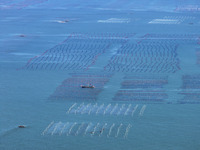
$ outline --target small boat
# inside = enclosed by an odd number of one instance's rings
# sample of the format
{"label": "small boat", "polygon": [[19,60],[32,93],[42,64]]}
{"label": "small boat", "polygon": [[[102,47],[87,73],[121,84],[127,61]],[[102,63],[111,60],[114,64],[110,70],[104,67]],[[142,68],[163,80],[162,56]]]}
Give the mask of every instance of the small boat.
{"label": "small boat", "polygon": [[26,37],[24,36],[26,35],[23,34],[19,35],[19,37]]}
{"label": "small boat", "polygon": [[95,88],[95,86],[93,85],[81,85],[81,88]]}
{"label": "small boat", "polygon": [[19,125],[18,128],[26,128],[26,126],[24,125]]}

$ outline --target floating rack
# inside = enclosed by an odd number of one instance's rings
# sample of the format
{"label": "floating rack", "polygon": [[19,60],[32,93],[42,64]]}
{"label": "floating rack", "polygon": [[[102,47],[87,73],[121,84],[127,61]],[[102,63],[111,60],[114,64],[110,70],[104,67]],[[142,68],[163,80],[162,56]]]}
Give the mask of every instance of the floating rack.
{"label": "floating rack", "polygon": [[66,113],[69,114],[79,114],[96,115],[102,115],[123,116],[132,116],[136,113],[137,109],[139,111],[138,114],[139,116],[143,116],[144,112],[145,108],[146,110],[146,105],[144,105],[140,107],[140,105],[126,104],[117,104],[119,103],[113,104],[106,104],[102,103],[102,104],[83,103],[79,104],[75,103],[69,107],[69,108]]}
{"label": "floating rack", "polygon": [[104,137],[123,138],[127,138],[129,133],[130,129],[132,126],[131,124],[126,124],[120,123],[122,124],[108,123],[91,123],[93,122],[88,123],[82,122],[83,123],[73,122],[67,122],[65,123],[61,122],[55,123],[54,121],[50,123],[42,133],[42,135],[47,135],[70,136],[75,136],[100,137]]}

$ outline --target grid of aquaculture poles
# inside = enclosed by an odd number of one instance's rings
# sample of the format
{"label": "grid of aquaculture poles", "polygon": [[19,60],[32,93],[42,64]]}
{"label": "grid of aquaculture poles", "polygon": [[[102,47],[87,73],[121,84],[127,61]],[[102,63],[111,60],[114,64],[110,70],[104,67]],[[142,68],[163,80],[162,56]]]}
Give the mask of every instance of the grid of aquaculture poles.
{"label": "grid of aquaculture poles", "polygon": [[[38,70],[43,71],[47,70],[54,71],[60,71],[67,72],[70,76],[61,83],[47,99],[54,102],[61,101],[69,102],[71,104],[66,111],[67,115],[72,116],[85,115],[89,117],[95,116],[122,117],[132,117],[137,116],[142,117],[148,104],[166,104],[169,99],[169,92],[166,90],[169,82],[169,76],[181,71],[184,66],[180,65],[179,49],[181,44],[190,44],[199,45],[199,35],[195,34],[154,34],[148,33],[141,36],[134,33],[95,33],[91,34],[85,33],[73,33],[68,35],[64,41],[45,51],[41,54],[30,59],[22,69],[32,71]],[[133,124],[126,123],[96,122],[60,121],[56,122],[52,121],[41,134],[44,135],[74,135],[106,137],[122,137],[127,138]],[[175,101],[175,103],[199,103],[199,75],[183,75],[182,80],[182,85],[179,92],[175,93],[182,98]],[[110,101],[101,101],[99,98],[102,93],[110,88],[105,88],[116,74],[120,74],[122,78],[116,81],[119,87],[113,88],[114,92]],[[196,50],[196,66],[199,66],[199,50]],[[93,88],[82,88],[84,86],[89,87],[96,86]]]}

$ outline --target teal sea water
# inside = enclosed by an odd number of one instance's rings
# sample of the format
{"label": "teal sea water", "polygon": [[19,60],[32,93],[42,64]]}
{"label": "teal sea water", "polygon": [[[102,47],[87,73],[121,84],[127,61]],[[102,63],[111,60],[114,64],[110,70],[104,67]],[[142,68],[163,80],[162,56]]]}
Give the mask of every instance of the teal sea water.
{"label": "teal sea water", "polygon": [[[20,150],[24,149],[31,150],[75,150],[79,149],[88,150],[98,149],[105,150],[119,150],[123,149],[130,150],[196,150],[200,149],[200,59],[200,2],[196,0],[187,1],[183,0],[174,1],[148,0],[123,0],[100,1],[78,0],[73,1],[51,0],[0,0],[0,150]],[[18,125],[25,125],[27,128],[18,128]],[[83,88],[80,86],[91,86],[95,88]]]}

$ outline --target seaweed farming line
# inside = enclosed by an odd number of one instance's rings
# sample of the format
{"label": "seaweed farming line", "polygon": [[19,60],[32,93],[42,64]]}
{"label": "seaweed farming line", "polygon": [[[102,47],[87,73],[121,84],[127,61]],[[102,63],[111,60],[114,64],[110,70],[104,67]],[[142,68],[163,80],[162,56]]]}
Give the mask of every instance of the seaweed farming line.
{"label": "seaweed farming line", "polygon": [[[179,19],[184,20],[188,19],[192,20],[196,18],[197,17],[191,16],[186,15],[188,16],[184,16],[180,15],[182,16],[179,15],[177,16],[164,16],[164,19]],[[180,34],[179,33],[179,35],[180,35]]]}
{"label": "seaweed farming line", "polygon": [[200,74],[196,74],[192,75],[183,75],[182,78],[183,83],[182,84],[181,88],[181,92],[178,93],[184,96],[183,97],[182,99],[178,101],[178,103],[183,104],[200,104],[200,89],[199,91],[200,87]]}
{"label": "seaweed farming line", "polygon": [[180,64],[177,52],[178,45],[174,44],[169,44],[171,45],[165,44],[156,44],[158,43],[153,44],[149,43],[151,44],[125,44],[120,47],[115,54],[111,57],[107,65],[105,66],[104,67],[104,71],[111,72],[132,72],[143,73],[147,72],[154,73],[174,73],[179,70],[180,70]]}
{"label": "seaweed farming line", "polygon": [[[133,90],[126,90],[126,92],[119,91],[116,95],[116,97],[119,97],[120,95],[121,99],[123,97],[127,97],[128,100],[128,97],[132,97],[130,98],[133,99],[137,97],[138,97],[142,98],[140,97],[145,98],[148,100],[149,98],[153,99],[157,100],[155,99],[162,98],[167,98],[167,94],[163,93],[137,93]],[[118,98],[114,99],[116,100]],[[158,97],[159,96],[161,97]]]}
{"label": "seaweed farming line", "polygon": [[139,105],[129,104],[117,104],[119,103],[113,104],[100,104],[94,103],[96,104],[90,103],[83,103],[79,104],[75,103],[69,107],[69,108],[66,113],[69,114],[79,114],[96,115],[102,115],[123,116],[134,116],[135,113],[138,109],[139,113],[139,116],[143,116],[145,108],[148,106],[144,105],[140,108],[140,106]]}
{"label": "seaweed farming line", "polygon": [[79,73],[69,73],[69,75],[71,75],[73,77],[79,78],[88,77],[86,78],[94,77],[99,78],[97,77],[101,78],[105,78],[104,77],[108,78],[112,77],[112,75],[114,74],[110,73],[111,74],[102,72],[94,73],[85,73],[81,72]]}
{"label": "seaweed farming line", "polygon": [[131,19],[129,18],[108,18],[110,19],[103,20],[99,20],[96,22],[101,23],[130,23]]}
{"label": "seaweed farming line", "polygon": [[199,12],[200,11],[200,7],[197,5],[188,5],[184,6],[177,6],[174,11],[177,12]]}
{"label": "seaweed farming line", "polygon": [[141,75],[143,76],[128,74],[124,76],[123,79],[126,80],[130,79],[129,80],[131,79],[144,80],[151,80],[149,79],[154,80],[156,79],[157,81],[157,79],[162,80],[168,80],[168,76],[164,75],[165,76],[155,75]]}
{"label": "seaweed farming line", "polygon": [[136,43],[141,44],[147,43],[151,44],[149,43],[165,44],[172,44],[189,43],[198,43],[198,39],[200,35],[198,34],[152,34],[148,33],[146,34],[140,37],[142,38]]}
{"label": "seaweed farming line", "polygon": [[65,123],[61,122],[55,123],[53,120],[45,129],[42,133],[42,135],[49,135],[54,136],[52,135],[63,136],[74,136],[93,137],[103,137],[110,138],[108,137],[119,138],[127,138],[130,131],[130,128],[133,126],[130,124],[126,124],[120,123],[122,124],[108,123],[91,123],[93,122],[88,123],[82,122],[83,123],[73,122],[67,122]]}
{"label": "seaweed farming line", "polygon": [[167,19],[161,18],[163,19],[154,19],[148,22],[150,24],[180,24],[184,21],[183,20],[175,19]]}
{"label": "seaweed farming line", "polygon": [[129,39],[128,38],[132,37],[136,35],[135,33],[113,33],[109,32],[101,33],[75,33],[74,31],[73,35],[73,39],[72,40],[80,39],[84,39],[89,41],[93,40],[93,42],[109,42],[107,41],[112,40],[112,42],[124,42],[125,39],[125,41]]}
{"label": "seaweed farming line", "polygon": [[124,93],[120,91],[118,91],[113,99],[113,101],[130,101],[140,103],[156,103],[165,102],[167,100],[168,96],[166,93],[137,93],[133,91],[128,90],[126,91],[128,92]]}
{"label": "seaweed farming line", "polygon": [[158,89],[159,87],[159,89],[163,88],[164,85],[168,83],[168,81],[166,80],[126,80],[121,83],[121,88],[124,89],[132,89],[143,88],[141,89],[151,88]]}

